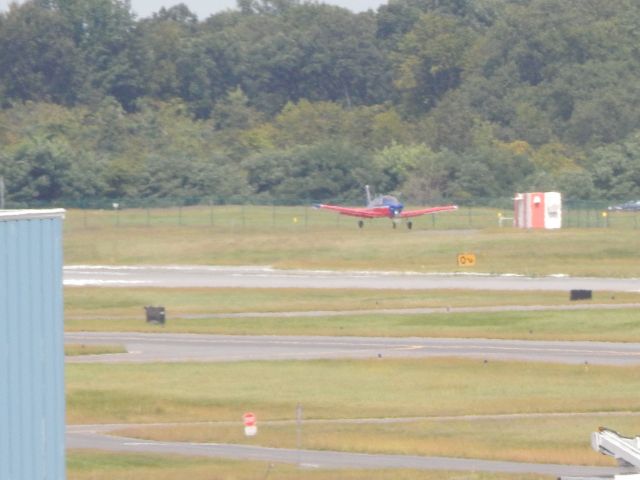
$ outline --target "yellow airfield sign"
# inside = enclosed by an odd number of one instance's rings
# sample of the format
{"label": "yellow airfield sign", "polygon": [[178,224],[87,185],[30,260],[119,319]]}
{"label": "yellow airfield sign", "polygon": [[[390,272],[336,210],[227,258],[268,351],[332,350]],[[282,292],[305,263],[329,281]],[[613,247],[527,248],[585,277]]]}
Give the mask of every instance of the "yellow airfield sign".
{"label": "yellow airfield sign", "polygon": [[471,267],[476,265],[476,255],[472,253],[461,253],[463,254],[458,254],[457,259],[457,263],[459,267]]}

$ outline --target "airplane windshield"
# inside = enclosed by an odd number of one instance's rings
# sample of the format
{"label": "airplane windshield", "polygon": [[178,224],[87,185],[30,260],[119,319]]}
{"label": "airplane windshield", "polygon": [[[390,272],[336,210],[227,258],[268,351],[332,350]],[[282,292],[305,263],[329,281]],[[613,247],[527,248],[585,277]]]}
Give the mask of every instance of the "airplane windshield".
{"label": "airplane windshield", "polygon": [[393,196],[389,195],[385,195],[381,197],[381,204],[384,205],[397,205],[399,202],[397,198]]}

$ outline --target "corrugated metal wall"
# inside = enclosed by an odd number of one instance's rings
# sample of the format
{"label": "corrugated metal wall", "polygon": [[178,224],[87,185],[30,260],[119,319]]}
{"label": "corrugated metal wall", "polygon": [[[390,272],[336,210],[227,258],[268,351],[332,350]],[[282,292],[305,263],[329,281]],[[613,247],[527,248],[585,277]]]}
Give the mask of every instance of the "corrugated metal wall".
{"label": "corrugated metal wall", "polygon": [[62,287],[62,210],[39,211],[0,211],[0,480],[60,480],[65,478],[65,459],[64,444],[65,422],[63,322]]}

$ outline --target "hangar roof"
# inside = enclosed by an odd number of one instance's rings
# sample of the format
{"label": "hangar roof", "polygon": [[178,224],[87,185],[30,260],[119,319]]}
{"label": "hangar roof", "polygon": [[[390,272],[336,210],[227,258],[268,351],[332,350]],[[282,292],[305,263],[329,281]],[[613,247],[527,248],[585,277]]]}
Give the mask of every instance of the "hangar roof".
{"label": "hangar roof", "polygon": [[65,209],[60,208],[56,209],[31,209],[9,210],[0,210],[0,221],[4,221],[22,219],[39,219],[60,218],[64,218],[65,214]]}

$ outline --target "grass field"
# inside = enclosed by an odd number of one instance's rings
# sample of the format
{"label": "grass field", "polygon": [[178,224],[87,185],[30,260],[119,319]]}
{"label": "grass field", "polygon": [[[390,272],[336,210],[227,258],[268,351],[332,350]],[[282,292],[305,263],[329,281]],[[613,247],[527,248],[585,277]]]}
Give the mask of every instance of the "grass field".
{"label": "grass field", "polygon": [[640,430],[640,417],[627,415],[613,416],[552,416],[532,418],[520,418],[508,416],[501,418],[420,419],[395,423],[330,423],[302,422],[300,427],[293,421],[287,424],[260,422],[257,437],[245,437],[239,421],[234,425],[178,425],[129,428],[116,432],[124,436],[161,441],[209,443],[258,444],[262,446],[280,448],[297,448],[299,436],[301,448],[309,449],[387,454],[438,456],[545,463],[615,466],[613,458],[597,454],[590,446],[590,434],[602,424],[623,432],[634,432]]}
{"label": "grass field", "polygon": [[[617,293],[595,292],[593,300],[579,305],[631,304],[629,308],[612,310],[596,308],[589,310],[511,311],[505,312],[483,311],[463,313],[454,309],[463,308],[526,305],[569,307],[577,304],[570,301],[566,292],[426,291],[386,291],[311,289],[113,289],[72,287],[65,291],[65,327],[67,331],[118,331],[173,332],[223,334],[392,336],[469,337],[511,338],[545,340],[578,340],[627,341],[640,337],[637,306],[640,302],[640,293]],[[145,323],[143,305],[160,304],[166,306],[167,322],[162,326]],[[361,313],[362,308],[371,310],[415,308],[442,308],[440,313],[417,314]],[[304,317],[281,313],[315,311],[346,311],[346,315]],[[225,317],[225,314],[271,312],[267,317]]]}
{"label": "grass field", "polygon": [[503,362],[443,358],[439,359],[397,359],[314,361],[244,362],[218,364],[152,364],[132,365],[75,364],[67,366],[68,418],[70,423],[98,423],[216,421],[240,419],[244,411],[251,410],[264,420],[291,419],[298,401],[304,405],[306,418],[367,418],[475,414],[636,410],[640,380],[636,368]]}
{"label": "grass field", "polygon": [[619,310],[493,312],[477,313],[452,313],[409,315],[390,315],[376,314],[368,315],[303,317],[227,318],[168,319],[165,325],[150,324],[140,319],[114,319],[66,320],[66,331],[128,331],[160,333],[187,333],[245,335],[317,335],[340,336],[435,337],[478,338],[540,340],[596,341],[633,342],[640,338],[640,326],[638,308]]}
{"label": "grass field", "polygon": [[[484,221],[481,227],[467,224],[449,225],[460,212],[440,216],[435,228],[426,218],[413,231],[391,229],[387,221],[373,222],[362,230],[336,225],[336,216],[321,211],[312,213],[332,220],[307,227],[296,222],[287,227],[269,224],[269,207],[245,207],[245,227],[225,228],[185,221],[181,224],[169,217],[167,212],[157,212],[158,217],[167,221],[146,225],[130,218],[136,212],[120,211],[119,222],[104,221],[104,216],[113,216],[113,212],[69,211],[65,223],[65,263],[70,264],[169,264],[236,265],[268,265],[280,268],[399,270],[426,272],[453,272],[457,271],[538,275],[556,274],[635,277],[640,275],[640,237],[636,228],[574,228],[552,231],[530,231],[490,226]],[[461,253],[474,253],[477,258],[476,267],[457,267],[457,255]],[[206,215],[206,207],[193,209],[192,215]]]}
{"label": "grass field", "polygon": [[640,293],[608,292],[594,292],[593,300],[586,302],[570,301],[568,292],[421,290],[389,290],[293,289],[181,288],[177,289],[157,288],[130,288],[68,287],[65,291],[65,312],[67,318],[144,318],[144,305],[166,305],[168,315],[179,317],[194,315],[258,312],[350,311],[415,308],[479,307],[498,306],[554,305],[565,306],[588,304],[609,304],[640,303]]}
{"label": "grass field", "polygon": [[[618,412],[637,412],[637,393],[640,383],[636,368],[556,365],[449,359],[410,359],[256,362],[221,364],[67,365],[68,423],[130,423],[236,421],[235,427],[182,428],[173,426],[170,433],[145,430],[138,435],[192,441],[243,442],[241,416],[246,411],[253,411],[261,422],[295,419],[296,405],[303,405],[305,419],[353,419],[533,413]],[[471,456],[527,461],[558,461],[562,463],[596,463],[602,459],[589,449],[589,433],[606,421],[607,425],[627,433],[640,426],[640,418],[627,416],[600,418],[595,417],[441,421],[428,420],[382,425],[305,425],[305,447],[377,452]],[[265,426],[253,442],[264,445],[292,447],[292,426]]]}
{"label": "grass field", "polygon": [[[253,442],[274,446],[293,446],[295,426],[268,422],[293,419],[297,403],[303,404],[305,419],[424,417],[476,414],[583,412],[636,412],[640,380],[634,368],[571,366],[448,359],[382,359],[372,361],[248,362],[218,364],[66,365],[68,423],[237,422],[237,426],[183,426],[170,429],[147,428],[134,432],[141,437],[243,443],[240,415],[250,409],[258,415],[260,432]],[[229,206],[156,210],[68,211],[65,223],[65,264],[156,264],[267,265],[279,268],[491,273],[640,277],[638,216],[582,212],[565,216],[567,228],[559,231],[526,231],[497,226],[497,209],[471,209],[415,220],[414,229],[391,229],[389,221],[371,221],[358,231],[354,220],[304,207],[251,207]],[[529,292],[389,291],[181,289],[104,289],[65,288],[65,330],[101,330],[263,334],[428,336],[637,341],[640,331],[637,309],[528,312],[455,312],[454,308],[520,305],[571,305],[565,293]],[[446,455],[610,465],[607,459],[590,450],[588,434],[603,423],[631,436],[640,428],[637,416],[567,417],[438,421],[426,419],[381,425],[304,423],[303,447],[361,451]],[[311,471],[289,466],[177,457],[75,452],[69,453],[69,480],[267,479],[348,479],[503,480],[515,476],[448,472],[382,471]],[[143,305],[166,305],[168,323],[163,327],[145,324]],[[638,294],[595,292],[593,303],[638,303]],[[401,308],[449,308],[451,312],[410,315],[357,312]],[[285,317],[282,313],[314,310],[352,310],[352,314],[336,317]],[[458,253],[475,253],[476,267],[458,267]],[[265,318],[231,318],[230,313],[273,312]],[[74,353],[84,353],[86,346],[74,346]],[[528,480],[544,477],[517,475]]]}

